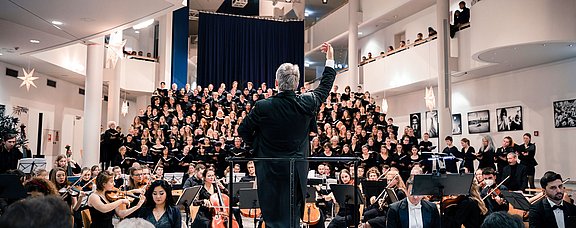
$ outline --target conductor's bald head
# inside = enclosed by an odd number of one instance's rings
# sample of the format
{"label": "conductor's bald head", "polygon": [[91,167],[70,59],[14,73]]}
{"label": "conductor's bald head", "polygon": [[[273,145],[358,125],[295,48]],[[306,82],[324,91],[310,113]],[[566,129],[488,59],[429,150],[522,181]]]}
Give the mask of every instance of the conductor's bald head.
{"label": "conductor's bald head", "polygon": [[299,68],[298,65],[293,64],[289,63],[285,63],[281,65],[280,66],[276,72],[276,84],[278,87],[279,91],[292,91],[297,89],[298,84],[300,76]]}

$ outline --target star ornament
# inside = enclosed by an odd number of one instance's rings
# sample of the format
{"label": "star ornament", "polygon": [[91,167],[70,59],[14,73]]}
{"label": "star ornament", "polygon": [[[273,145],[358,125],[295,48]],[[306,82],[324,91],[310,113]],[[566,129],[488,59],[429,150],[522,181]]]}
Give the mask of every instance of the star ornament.
{"label": "star ornament", "polygon": [[109,50],[106,61],[110,61],[112,63],[112,67],[115,68],[116,62],[117,64],[118,59],[123,57],[123,49],[127,41],[128,40],[122,40],[122,37],[120,33],[120,36],[117,32],[112,34],[111,34],[110,38],[109,43],[107,46]]}
{"label": "star ornament", "polygon": [[26,71],[26,69],[23,69],[24,75],[26,76],[21,76],[17,78],[20,79],[23,81],[20,86],[21,87],[25,85],[26,85],[27,91],[29,91],[30,85],[34,86],[36,88],[38,87],[34,84],[34,80],[38,79],[40,77],[35,77],[33,76],[35,69],[33,69],[29,72]]}
{"label": "star ornament", "polygon": [[426,91],[425,98],[426,107],[431,111],[435,108],[435,102],[436,104],[435,96],[433,90],[433,89],[431,86],[430,88],[426,87]]}

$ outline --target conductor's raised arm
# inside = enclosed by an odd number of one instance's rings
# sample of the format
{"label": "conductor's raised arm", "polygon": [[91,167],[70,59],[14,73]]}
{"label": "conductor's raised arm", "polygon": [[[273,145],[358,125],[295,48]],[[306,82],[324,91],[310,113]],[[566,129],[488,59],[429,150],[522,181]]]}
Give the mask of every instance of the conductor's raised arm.
{"label": "conductor's raised arm", "polygon": [[316,107],[319,107],[326,99],[335,79],[336,73],[334,69],[335,62],[334,59],[333,50],[332,46],[328,43],[323,43],[321,48],[322,52],[326,52],[326,62],[325,67],[322,78],[319,85],[313,92],[314,94]]}

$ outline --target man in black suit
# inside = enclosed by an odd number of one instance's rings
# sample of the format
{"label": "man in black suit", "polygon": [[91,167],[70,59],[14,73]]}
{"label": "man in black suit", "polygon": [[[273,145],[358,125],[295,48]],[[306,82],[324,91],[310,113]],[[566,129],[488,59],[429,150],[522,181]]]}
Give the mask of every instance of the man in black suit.
{"label": "man in black suit", "polygon": [[529,212],[529,228],[540,228],[544,227],[549,228],[576,227],[576,206],[568,202],[563,201],[564,191],[565,192],[561,175],[549,170],[540,180],[541,187],[543,188],[546,196],[545,198],[533,204],[532,205]]}
{"label": "man in black suit", "polygon": [[502,178],[510,177],[505,181],[504,180],[504,185],[506,185],[510,191],[524,191],[527,187],[528,183],[528,179],[527,175],[528,175],[526,166],[518,163],[518,157],[516,153],[512,152],[507,154],[508,166],[503,168]]}
{"label": "man in black suit", "polygon": [[432,228],[441,227],[439,212],[435,204],[422,199],[422,196],[415,196],[411,194],[413,182],[411,178],[407,183],[408,192],[406,198],[391,205],[390,205],[387,216],[387,228],[398,228],[415,227]]}
{"label": "man in black suit", "polygon": [[[326,52],[326,65],[319,87],[313,91],[298,95],[294,92],[298,87],[298,83],[300,78],[298,66],[287,63],[281,65],[276,72],[276,84],[279,90],[279,94],[263,100],[258,100],[251,111],[238,128],[238,133],[246,142],[251,143],[254,149],[254,156],[258,158],[293,158],[304,159],[310,154],[309,137],[311,123],[316,117],[316,111],[326,99],[335,79],[333,50],[329,43],[324,43],[321,50]],[[262,214],[266,223],[266,227],[287,227],[292,221],[292,226],[298,226],[304,207],[304,197],[306,193],[306,187],[308,168],[308,162],[299,160],[295,163],[293,180],[295,192],[290,192],[290,166],[288,161],[267,161],[255,162],[257,177],[258,193]],[[295,196],[294,202],[297,210],[291,220],[291,194]]]}

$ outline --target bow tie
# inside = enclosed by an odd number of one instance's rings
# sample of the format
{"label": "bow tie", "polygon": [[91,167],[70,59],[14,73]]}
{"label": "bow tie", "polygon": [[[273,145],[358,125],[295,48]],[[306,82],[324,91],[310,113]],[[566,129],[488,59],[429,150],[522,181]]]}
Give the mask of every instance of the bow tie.
{"label": "bow tie", "polygon": [[564,206],[562,205],[554,205],[553,207],[552,205],[552,210],[561,209],[559,210],[564,210]]}

